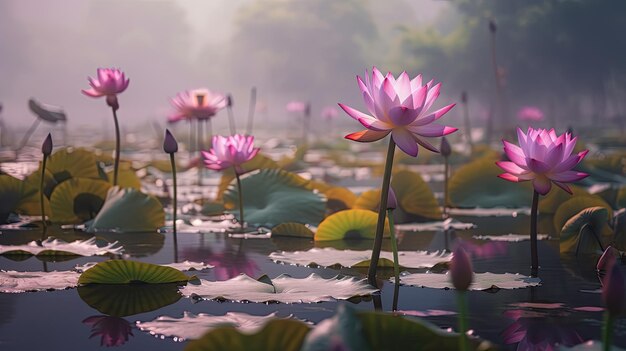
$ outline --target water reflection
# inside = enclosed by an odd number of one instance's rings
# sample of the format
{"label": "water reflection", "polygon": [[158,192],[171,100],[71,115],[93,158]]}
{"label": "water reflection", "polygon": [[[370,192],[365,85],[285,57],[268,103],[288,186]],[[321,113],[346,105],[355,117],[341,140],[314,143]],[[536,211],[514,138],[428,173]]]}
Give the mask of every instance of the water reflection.
{"label": "water reflection", "polygon": [[90,316],[81,322],[91,327],[91,332],[90,339],[99,335],[101,338],[100,346],[113,347],[124,345],[128,341],[130,336],[134,336],[132,331],[133,325],[125,319],[118,317],[103,315],[98,315],[94,316]]}
{"label": "water reflection", "polygon": [[582,343],[584,340],[579,334],[576,328],[576,322],[572,322],[569,312],[558,310],[530,310],[519,309],[504,311],[504,316],[515,321],[503,331],[502,334],[505,344],[517,344],[516,350],[521,351],[549,351],[558,349],[557,345],[561,345],[569,347]]}
{"label": "water reflection", "polygon": [[80,297],[86,304],[104,314],[119,317],[123,317],[156,310],[174,303],[178,301],[181,297],[177,284],[132,284],[118,285],[96,284],[81,286],[77,289]]}
{"label": "water reflection", "polygon": [[181,255],[182,260],[187,260],[195,262],[203,262],[215,266],[211,270],[217,280],[227,280],[235,277],[241,274],[245,274],[253,278],[260,270],[256,262],[246,254],[244,247],[245,239],[240,239],[237,245],[233,245],[228,239],[224,248],[220,251],[216,251],[215,248],[203,246],[197,247],[188,247],[182,250]]}

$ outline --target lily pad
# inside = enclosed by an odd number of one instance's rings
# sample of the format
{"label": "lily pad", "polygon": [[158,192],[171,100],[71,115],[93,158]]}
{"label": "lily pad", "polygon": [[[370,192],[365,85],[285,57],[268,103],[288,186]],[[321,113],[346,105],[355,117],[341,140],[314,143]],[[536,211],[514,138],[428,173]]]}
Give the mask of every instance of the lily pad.
{"label": "lily pad", "polygon": [[[514,234],[510,233],[505,235],[485,235],[473,236],[474,239],[483,240],[495,241],[512,242],[518,242],[530,240],[530,235]],[[538,234],[537,237],[538,240],[547,240],[550,236],[546,234]]]}
{"label": "lily pad", "polygon": [[[534,278],[518,274],[506,273],[502,274],[488,273],[475,273],[473,281],[468,290],[510,289],[515,289],[541,285],[541,278]],[[452,289],[453,287],[449,275],[445,274],[423,273],[417,273],[401,276],[400,280],[402,284],[407,285],[421,287],[441,289]]]}
{"label": "lily pad", "polygon": [[[20,202],[18,206],[20,214],[23,214],[33,216],[41,216],[40,188],[41,174],[40,170],[37,170],[26,177],[22,183],[21,198]],[[50,172],[46,171],[44,177],[44,203],[46,214],[49,216],[51,212],[50,207],[49,198],[51,195],[52,191],[58,184],[54,179]]]}
{"label": "lily pad", "polygon": [[[354,209],[342,211],[333,214],[324,219],[319,225],[314,237],[315,241],[324,241],[350,239],[374,239],[377,224],[378,214],[370,210]],[[384,237],[389,237],[389,232],[388,225],[385,225]]]}
{"label": "lily pad", "polygon": [[80,285],[93,284],[119,284],[144,283],[151,284],[168,283],[187,282],[190,278],[178,270],[173,268],[142,262],[126,260],[111,260],[98,263],[93,267],[81,274],[79,281]]}
{"label": "lily pad", "polygon": [[[259,152],[256,156],[249,161],[242,164],[241,166],[245,174],[246,173],[261,169],[276,169],[280,167],[275,161]],[[219,183],[217,193],[216,200],[221,200],[224,194],[227,190],[235,178],[235,174],[232,169],[228,169],[223,171],[222,176]]]}
{"label": "lily pad", "polygon": [[[347,250],[339,250],[332,248],[314,248],[307,251],[299,252],[273,252],[268,257],[274,261],[304,266],[316,266],[329,267],[333,266],[354,267],[369,267],[372,250],[359,251]],[[450,261],[451,255],[444,252],[408,251],[398,251],[399,265],[405,268],[431,268],[440,263]],[[393,267],[393,257],[391,252],[382,251],[380,254],[379,267]]]}
{"label": "lily pad", "polygon": [[76,287],[78,283],[79,273],[70,271],[50,272],[27,272],[5,271],[0,271],[0,293],[18,293],[34,291],[59,290]]}
{"label": "lily pad", "polygon": [[115,255],[123,253],[124,249],[117,241],[101,247],[97,246],[95,237],[84,240],[79,240],[68,243],[62,240],[52,238],[48,238],[39,244],[35,240],[24,245],[0,245],[0,255],[21,254],[27,253],[34,255],[66,255],[93,256],[111,254]]}
{"label": "lily pad", "polygon": [[301,350],[306,351],[347,350],[352,350],[369,351],[370,348],[364,336],[363,327],[354,309],[344,304],[340,304],[337,309],[336,313],[333,317],[326,319],[321,322],[312,330],[307,335]]}
{"label": "lily pad", "polygon": [[396,224],[395,228],[400,231],[446,231],[450,229],[465,230],[474,228],[476,225],[472,223],[464,223],[456,220],[452,218],[449,218],[443,221],[419,223]]}
{"label": "lily pad", "polygon": [[35,100],[36,99],[31,98],[28,102],[29,109],[39,118],[48,122],[55,123],[59,121],[64,121],[67,119],[64,111],[60,107],[56,106],[46,105],[42,104]]}
{"label": "lily pad", "polygon": [[355,201],[353,208],[356,209],[364,209],[372,211],[377,211],[379,206],[380,200],[380,190],[375,189],[371,190],[368,190],[362,193]]}
{"label": "lily pad", "polygon": [[312,239],[315,235],[313,231],[306,225],[299,223],[288,222],[280,224],[271,229],[271,233],[272,237],[287,237],[308,238]]}
{"label": "lily pad", "polygon": [[[567,221],[563,226],[560,235],[560,253],[594,253],[600,250],[604,247],[603,233],[611,233],[611,229],[608,226],[608,210],[603,207],[590,207],[582,210]],[[599,245],[598,240],[602,243],[602,246]]]}
{"label": "lily pad", "polygon": [[[58,183],[60,183],[71,178],[83,178],[100,179],[97,163],[97,157],[93,152],[80,148],[76,149],[69,147],[58,150],[53,153],[50,157],[46,167],[46,170],[51,173],[54,179]],[[40,169],[36,172],[41,173]]]}
{"label": "lily pad", "polygon": [[0,197],[3,201],[0,201],[0,224],[4,224],[11,213],[15,213],[22,197],[22,182],[18,179],[4,174],[0,174]]}
{"label": "lily pad", "polygon": [[[118,172],[118,186],[122,188],[132,188],[137,190],[141,190],[141,181],[129,163],[121,163]],[[112,184],[113,182],[113,175],[114,169],[112,169],[106,173],[107,180]]]}
{"label": "lily pad", "polygon": [[507,208],[499,207],[497,208],[474,208],[470,209],[466,208],[450,208],[448,212],[452,215],[462,216],[485,217],[516,217],[521,214],[530,215],[530,207],[512,208]]}
{"label": "lily pad", "polygon": [[234,312],[228,312],[222,316],[218,316],[204,313],[196,314],[189,312],[184,312],[183,318],[175,318],[167,316],[160,316],[156,320],[149,322],[138,322],[137,326],[140,330],[148,332],[152,335],[156,335],[168,337],[175,337],[179,340],[190,339],[200,339],[207,332],[214,330],[218,328],[227,326],[235,328],[240,332],[247,333],[254,333],[259,331],[269,322],[273,320],[277,320],[276,313],[272,313],[264,316],[257,316],[244,313]]}
{"label": "lily pad", "polygon": [[54,190],[50,199],[50,219],[52,222],[66,224],[78,224],[83,223],[95,217],[102,207],[108,191],[111,185],[106,181],[84,178],[73,178],[58,185]]}
{"label": "lily pad", "polygon": [[265,351],[270,350],[293,351],[299,351],[306,335],[309,331],[310,327],[301,321],[277,319],[269,322],[259,331],[253,334],[246,334],[239,331],[233,327],[222,327],[207,333],[200,339],[190,341],[184,351],[220,351],[224,350],[235,351]]}
{"label": "lily pad", "polygon": [[538,210],[540,214],[554,214],[557,210],[560,205],[566,201],[570,200],[573,196],[577,196],[584,195],[591,196],[586,190],[578,186],[574,185],[568,185],[572,191],[573,195],[566,192],[558,187],[553,187],[553,190],[546,195],[541,198],[538,205]]}
{"label": "lily pad", "polygon": [[165,214],[162,205],[156,198],[131,188],[123,189],[119,187],[112,187],[108,192],[102,208],[94,219],[89,225],[87,229],[88,232],[104,231],[131,232],[138,232],[155,231],[164,225],[165,219]]}
{"label": "lily pad", "polygon": [[342,299],[348,299],[354,297],[370,295],[378,290],[368,285],[365,280],[360,280],[350,277],[338,277],[326,279],[314,274],[304,278],[294,278],[283,274],[271,280],[264,275],[259,281],[243,274],[229,280],[212,282],[203,280],[197,285],[188,285],[180,289],[182,294],[187,297],[206,300],[219,299],[238,301],[262,302],[309,303]]}
{"label": "lily pad", "polygon": [[578,196],[575,196],[561,204],[554,215],[553,221],[556,232],[560,233],[563,227],[568,220],[586,208],[595,207],[602,207],[608,210],[608,219],[612,218],[612,211],[609,205],[604,200],[597,196],[591,195],[582,195]]}
{"label": "lily pad", "polygon": [[178,301],[182,297],[178,290],[178,286],[175,282],[165,284],[130,284],[124,285],[116,284],[112,285],[106,284],[79,286],[77,290],[80,297],[83,301],[93,308],[104,314],[118,317],[122,317],[156,310],[174,303]]}
{"label": "lily pad", "polygon": [[[278,169],[264,169],[244,175],[241,180],[243,195],[245,222],[257,226],[266,226],[270,227],[285,222],[296,222],[316,225],[324,218],[326,198],[306,188],[306,180],[303,184],[302,178],[294,174]],[[234,181],[224,194],[225,203],[238,204],[238,190]],[[232,210],[233,214],[238,218],[239,210]]]}
{"label": "lily pad", "polygon": [[398,203],[402,210],[410,214],[432,219],[440,219],[442,215],[439,204],[435,198],[432,191],[429,186],[418,173],[406,170],[395,172],[392,178],[391,185],[394,190],[397,197]]}
{"label": "lily pad", "polygon": [[532,201],[533,190],[529,182],[519,183],[512,183],[496,177],[503,172],[495,164],[496,159],[488,158],[481,158],[462,166],[453,173],[449,180],[449,200],[452,205],[458,207],[482,207],[486,208],[495,207],[519,207],[528,206]]}
{"label": "lily pad", "polygon": [[[169,267],[182,271],[200,271],[206,269],[213,268],[214,266],[200,262],[192,262],[187,260],[179,263],[162,264],[162,266]],[[97,262],[89,262],[82,265],[78,265],[74,267],[74,271],[75,270],[81,273],[93,267],[99,263]]]}
{"label": "lily pad", "polygon": [[338,211],[352,208],[357,200],[357,196],[353,192],[346,188],[340,187],[331,187],[321,191],[327,199],[327,206],[330,213],[338,212]]}

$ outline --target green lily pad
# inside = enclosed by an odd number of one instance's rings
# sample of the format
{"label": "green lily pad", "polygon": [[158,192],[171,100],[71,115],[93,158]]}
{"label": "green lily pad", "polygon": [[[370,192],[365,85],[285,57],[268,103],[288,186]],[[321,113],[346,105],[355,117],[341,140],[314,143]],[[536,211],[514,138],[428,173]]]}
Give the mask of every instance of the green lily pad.
{"label": "green lily pad", "polygon": [[[275,161],[259,152],[254,158],[247,162],[241,165],[241,166],[245,173],[261,169],[276,169],[280,167]],[[221,179],[218,188],[216,199],[221,200],[223,195],[227,190],[235,178],[235,174],[232,169],[228,169],[223,171]]]}
{"label": "green lily pad", "polygon": [[93,284],[121,284],[144,283],[150,284],[171,283],[188,282],[190,278],[178,270],[174,268],[136,261],[124,260],[110,260],[99,263],[81,274],[78,283],[82,285]]}
{"label": "green lily pad", "polygon": [[[39,169],[25,177],[22,186],[22,196],[18,208],[19,212],[22,214],[34,216],[41,216],[41,211],[40,194],[41,170]],[[51,212],[50,207],[49,199],[54,189],[58,184],[54,179],[53,175],[48,171],[46,171],[44,177],[44,203],[46,214],[49,216]]]}
{"label": "green lily pad", "polygon": [[330,187],[321,191],[327,199],[327,207],[330,213],[334,213],[343,210],[352,208],[357,199],[357,197],[353,192],[346,188],[340,187]]}
{"label": "green lily pad", "polygon": [[[603,233],[611,233],[608,223],[608,210],[603,207],[590,207],[582,210],[567,221],[562,228],[560,235],[560,253],[594,253],[604,247]],[[599,245],[594,233],[602,243],[602,246]]]}
{"label": "green lily pad", "polygon": [[306,336],[301,351],[350,350],[370,351],[370,348],[364,336],[363,327],[354,309],[344,304],[340,304],[334,316],[322,321],[312,330]]}
{"label": "green lily pad", "polygon": [[73,271],[33,272],[27,272],[5,271],[0,270],[0,293],[18,293],[40,291],[59,290],[73,288],[78,284],[79,274]]}
{"label": "green lily pad", "polygon": [[[324,219],[319,225],[314,237],[315,241],[325,241],[351,239],[374,239],[377,224],[378,214],[370,210],[356,209],[351,209],[338,212],[331,215]],[[388,237],[390,232],[386,223],[385,228],[384,236]]]}
{"label": "green lily pad", "polygon": [[356,209],[363,209],[373,211],[378,211],[380,200],[380,190],[376,189],[368,190],[362,193],[355,201],[353,208]]}
{"label": "green lily pad", "polygon": [[[141,182],[135,171],[132,168],[130,164],[126,163],[121,163],[118,172],[118,183],[117,185],[123,188],[132,188],[137,190],[141,190]],[[106,173],[107,179],[112,185],[113,182],[113,176],[114,170],[112,169]]]}
{"label": "green lily pad", "polygon": [[86,178],[73,178],[60,184],[55,189],[50,199],[50,219],[52,222],[66,224],[76,224],[83,223],[95,217],[102,207],[108,191],[111,185],[105,181]]}
{"label": "green lily pad", "polygon": [[574,196],[578,196],[583,195],[591,196],[585,189],[575,185],[568,185],[574,194],[570,194],[558,187],[554,187],[548,194],[540,198],[538,206],[538,210],[540,214],[554,214],[557,210],[560,205]]}
{"label": "green lily pad", "polygon": [[410,214],[432,219],[441,219],[442,215],[439,205],[432,191],[428,185],[419,174],[408,170],[404,170],[395,173],[392,178],[391,185],[394,190],[397,197],[398,203],[402,210]]}
{"label": "green lily pad", "polygon": [[306,335],[311,328],[303,322],[292,320],[277,319],[267,323],[263,329],[253,334],[245,334],[230,326],[218,328],[207,333],[200,339],[190,341],[184,351],[220,351],[224,350],[235,351],[263,351],[270,350],[293,351],[299,351]]}
{"label": "green lily pad", "polygon": [[[60,183],[71,178],[85,178],[98,179],[100,178],[97,164],[97,157],[93,152],[80,148],[76,149],[69,147],[58,150],[51,155],[46,166],[46,170],[50,172],[57,183]],[[40,168],[37,172],[41,173]]]}
{"label": "green lily pad", "polygon": [[41,104],[37,101],[31,97],[28,102],[29,108],[37,117],[48,122],[55,123],[66,120],[66,115],[64,111],[60,107]]}
{"label": "green lily pad", "polygon": [[616,203],[617,208],[626,208],[626,186],[621,186],[617,192]]}
{"label": "green lily pad", "polygon": [[314,237],[314,233],[308,226],[304,225],[305,224],[289,222],[280,224],[271,229],[271,233],[272,237],[278,237],[276,236],[287,237],[308,238],[312,239]]}
{"label": "green lily pad", "polygon": [[[325,198],[319,194],[306,188],[302,178],[292,173],[277,169],[263,169],[246,174],[241,179],[241,185],[243,189],[244,218],[247,223],[257,226],[266,226],[270,227],[285,222],[294,222],[317,225],[325,216]],[[224,194],[225,203],[238,204],[238,189],[234,181]],[[240,212],[234,208],[233,213],[237,218]]]}
{"label": "green lily pad", "polygon": [[164,225],[165,219],[165,214],[162,205],[156,198],[131,188],[122,189],[118,187],[112,187],[108,192],[102,208],[94,219],[89,225],[87,229],[88,232],[104,231],[131,232],[136,232],[155,231]]}
{"label": "green lily pad", "polygon": [[15,213],[22,197],[22,182],[18,179],[4,174],[0,174],[0,199],[2,199],[0,202],[0,224],[4,224],[11,213]]}
{"label": "green lily pad", "polygon": [[162,284],[136,284],[122,285],[118,284],[112,285],[105,284],[78,286],[78,294],[83,301],[93,308],[104,314],[118,317],[122,317],[156,310],[163,307],[170,305],[178,301],[182,296],[178,290],[178,285],[175,283],[166,283]]}
{"label": "green lily pad", "polygon": [[462,166],[453,173],[449,180],[449,200],[453,206],[470,208],[475,207],[489,208],[494,207],[508,207],[513,208],[522,207],[526,207],[531,204],[533,191],[530,182],[514,183],[496,177],[504,172],[495,164],[496,160],[491,158],[481,158]]}
{"label": "green lily pad", "polygon": [[556,233],[560,233],[562,228],[568,220],[585,209],[591,207],[602,207],[606,209],[608,213],[608,219],[612,219],[612,211],[610,205],[605,201],[599,197],[594,195],[575,195],[560,205],[554,215],[553,220],[554,226]]}

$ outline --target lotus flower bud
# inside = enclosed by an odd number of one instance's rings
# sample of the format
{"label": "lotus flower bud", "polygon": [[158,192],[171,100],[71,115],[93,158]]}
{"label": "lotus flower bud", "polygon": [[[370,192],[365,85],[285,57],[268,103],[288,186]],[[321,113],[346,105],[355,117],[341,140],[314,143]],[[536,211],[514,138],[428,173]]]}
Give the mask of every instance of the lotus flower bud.
{"label": "lotus flower bud", "polygon": [[178,144],[176,140],[169,130],[170,129],[166,129],[164,141],[163,145],[163,149],[166,153],[170,154],[174,153],[178,151]]}
{"label": "lotus flower bud", "polygon": [[397,208],[397,199],[394,191],[390,186],[389,188],[387,204],[387,210],[393,210]]}
{"label": "lotus flower bud", "polygon": [[494,20],[492,19],[490,20],[489,21],[489,29],[491,33],[495,33],[497,30],[497,26]]}
{"label": "lotus flower bud", "polygon": [[447,140],[447,138],[446,137],[442,137],[440,147],[440,151],[442,155],[442,156],[446,157],[446,158],[450,156],[452,151],[451,146]]}
{"label": "lotus flower bud", "polygon": [[464,249],[460,246],[455,249],[451,263],[450,271],[449,272],[452,283],[455,288],[460,291],[467,291],[473,280],[473,270],[472,263],[468,255]]}
{"label": "lotus flower bud", "polygon": [[51,135],[50,132],[44,141],[41,149],[44,156],[50,156],[52,152],[53,148],[53,144]]}
{"label": "lotus flower bud", "polygon": [[601,257],[599,259],[596,267],[598,271],[608,271],[615,262],[616,258],[614,252],[615,249],[610,246],[608,246],[605,250]]}
{"label": "lotus flower bud", "polygon": [[461,95],[461,99],[462,103],[466,104],[468,101],[468,96],[466,91],[463,91]]}
{"label": "lotus flower bud", "polygon": [[620,266],[616,264],[613,264],[604,280],[602,291],[602,297],[605,303],[610,316],[615,316],[622,312],[623,306],[625,289],[624,282],[624,278],[622,274]]}
{"label": "lotus flower bud", "polygon": [[106,102],[109,107],[116,111],[119,109],[119,105],[118,100],[116,95],[110,95],[106,97]]}

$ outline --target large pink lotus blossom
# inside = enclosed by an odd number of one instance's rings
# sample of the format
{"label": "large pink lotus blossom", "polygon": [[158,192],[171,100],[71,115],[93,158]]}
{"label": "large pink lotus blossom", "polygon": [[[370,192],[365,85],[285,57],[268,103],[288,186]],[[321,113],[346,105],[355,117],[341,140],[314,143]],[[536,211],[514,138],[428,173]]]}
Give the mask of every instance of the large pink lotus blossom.
{"label": "large pink lotus blossom", "polygon": [[534,129],[529,127],[526,135],[521,129],[517,128],[519,146],[515,145],[503,140],[504,150],[510,161],[499,161],[495,163],[506,172],[498,176],[503,179],[514,182],[519,182],[532,180],[535,191],[542,195],[547,194],[551,189],[551,182],[571,194],[571,190],[565,183],[575,182],[588,176],[588,174],[571,170],[587,155],[588,150],[582,151],[575,155],[571,155],[576,143],[577,138],[568,133],[558,136],[553,129],[548,130],[542,129]]}
{"label": "large pink lotus blossom", "polygon": [[91,326],[92,330],[91,338],[100,334],[101,337],[101,346],[105,346],[109,347],[120,346],[124,344],[129,340],[129,336],[133,336],[131,324],[123,318],[104,315],[97,316],[92,316],[85,319],[83,323]]}
{"label": "large pink lotus blossom", "polygon": [[89,77],[88,80],[91,88],[87,90],[82,90],[83,94],[93,97],[99,97],[106,96],[107,104],[116,110],[120,107],[117,102],[117,94],[119,94],[126,90],[129,84],[129,79],[127,79],[122,71],[118,69],[100,68],[97,71],[97,78],[95,79]]}
{"label": "large pink lotus blossom", "polygon": [[523,121],[541,121],[544,119],[545,115],[543,111],[539,108],[534,106],[525,106],[518,111],[517,115],[518,119],[522,120]]}
{"label": "large pink lotus blossom", "polygon": [[171,101],[176,110],[175,113],[168,117],[168,122],[177,122],[181,120],[197,119],[204,120],[211,118],[213,116],[220,110],[227,106],[227,99],[223,94],[211,91],[205,88],[197,89],[184,91],[177,94]]}
{"label": "large pink lotus blossom", "polygon": [[390,73],[385,76],[374,67],[370,78],[366,71],[365,82],[357,75],[357,81],[370,115],[361,112],[341,103],[338,105],[348,114],[368,129],[347,135],[347,139],[363,142],[372,142],[383,138],[390,133],[398,147],[406,153],[412,156],[418,156],[418,144],[434,152],[439,152],[436,148],[421,137],[439,137],[455,132],[457,128],[433,123],[451,109],[456,104],[451,104],[433,112],[428,111],[439,96],[441,83],[434,85],[432,80],[423,86],[421,74],[411,80],[405,71],[396,78]]}
{"label": "large pink lotus blossom", "polygon": [[242,174],[244,172],[241,165],[255,157],[260,149],[253,146],[254,136],[245,136],[237,133],[236,135],[225,137],[217,135],[213,137],[213,148],[208,151],[202,151],[204,161],[206,168],[217,170],[222,170],[233,167],[238,174]]}

